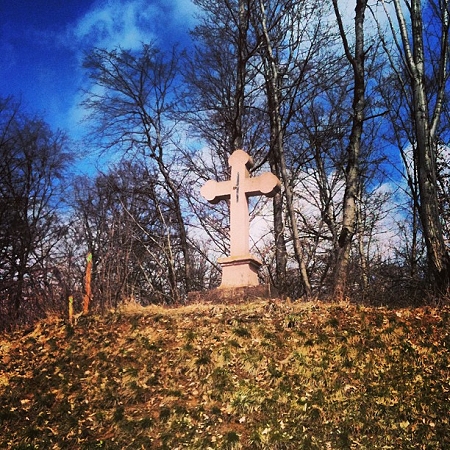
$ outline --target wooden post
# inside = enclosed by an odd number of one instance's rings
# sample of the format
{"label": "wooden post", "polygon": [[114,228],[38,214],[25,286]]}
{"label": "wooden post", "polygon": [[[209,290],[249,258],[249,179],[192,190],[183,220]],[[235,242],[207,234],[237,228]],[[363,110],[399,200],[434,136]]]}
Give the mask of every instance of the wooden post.
{"label": "wooden post", "polygon": [[83,304],[83,314],[88,314],[89,310],[89,304],[91,299],[92,293],[91,288],[91,284],[92,262],[92,254],[90,251],[87,256],[87,261],[85,279],[85,294]]}
{"label": "wooden post", "polygon": [[73,307],[73,296],[69,296],[68,301],[68,309],[69,321],[70,325],[73,325],[74,312]]}

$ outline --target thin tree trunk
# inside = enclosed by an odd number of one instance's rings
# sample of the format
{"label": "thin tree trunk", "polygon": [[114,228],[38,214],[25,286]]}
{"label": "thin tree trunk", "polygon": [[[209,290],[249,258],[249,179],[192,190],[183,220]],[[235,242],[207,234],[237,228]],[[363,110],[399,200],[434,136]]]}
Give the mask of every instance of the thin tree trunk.
{"label": "thin tree trunk", "polygon": [[248,12],[245,6],[244,0],[239,0],[238,47],[238,53],[235,96],[235,109],[234,120],[232,126],[232,150],[242,149],[243,145],[242,118],[244,113],[245,93],[245,87],[247,68],[248,55],[246,50],[247,46],[248,18]]}
{"label": "thin tree trunk", "polygon": [[[148,125],[145,130],[146,132],[147,145],[150,150],[150,153],[153,159],[157,162],[159,170],[164,179],[167,187],[167,191],[174,204],[174,211],[178,226],[178,230],[180,234],[180,240],[181,250],[183,254],[184,262],[184,280],[187,293],[190,291],[192,282],[192,267],[190,259],[189,245],[184,218],[182,212],[179,190],[172,179],[163,159],[163,146],[158,132],[155,146],[152,146],[152,139]],[[151,123],[151,119],[147,122]],[[178,298],[178,291],[177,293],[177,300]]]}
{"label": "thin tree trunk", "polygon": [[[283,195],[279,191],[273,198],[274,235],[275,241],[275,273],[276,279],[274,284],[282,294],[285,290],[287,261],[287,254],[286,243],[284,233]],[[280,174],[277,165],[273,162],[273,158],[270,158],[271,171],[280,178]]]}
{"label": "thin tree trunk", "polygon": [[89,306],[91,301],[92,295],[91,283],[92,267],[92,254],[93,253],[89,252],[86,259],[85,283],[85,293],[83,301],[83,314],[88,314],[89,310]]}
{"label": "thin tree trunk", "polygon": [[352,127],[347,150],[346,183],[343,204],[343,219],[341,231],[339,236],[336,262],[333,280],[333,293],[336,300],[342,300],[346,295],[349,260],[356,222],[356,204],[359,187],[359,163],[364,116],[365,97],[364,34],[364,20],[367,0],[357,0],[355,11],[355,42],[354,55],[352,55],[336,0],[332,0],[346,56],[352,66],[354,75],[353,114]]}
{"label": "thin tree trunk", "polygon": [[304,259],[302,246],[299,235],[296,216],[294,206],[293,195],[285,159],[283,137],[283,129],[281,121],[280,109],[280,102],[278,92],[279,81],[278,78],[278,70],[269,35],[266,22],[266,15],[264,5],[260,0],[262,36],[264,40],[264,45],[266,52],[267,67],[266,80],[269,108],[269,113],[271,124],[271,130],[272,150],[274,150],[280,168],[280,172],[285,191],[286,202],[291,228],[296,259],[299,265],[302,282],[307,296],[311,296],[311,287]]}
{"label": "thin tree trunk", "polygon": [[[368,273],[368,255],[370,244],[370,239],[366,247],[364,244],[364,235],[363,230],[367,229],[366,221],[363,216],[364,212],[362,206],[361,208],[361,203],[358,203],[357,220],[357,226],[358,230],[357,235],[357,241],[359,257],[360,273],[360,282],[361,288],[364,294],[367,292],[369,282]],[[362,194],[360,191],[360,197]]]}
{"label": "thin tree trunk", "polygon": [[[162,174],[169,190],[170,195],[174,203],[175,215],[177,220],[178,228],[180,235],[180,243],[184,261],[184,274],[186,290],[188,292],[190,291],[192,280],[192,268],[190,260],[189,246],[185,224],[181,208],[180,196],[178,190],[170,176],[162,160],[162,156],[157,158],[156,157],[160,171]],[[169,264],[171,275],[175,279],[176,279],[170,234],[167,236],[171,259]],[[176,300],[179,300],[179,295],[175,285],[174,287],[176,294]]]}
{"label": "thin tree trunk", "polygon": [[438,88],[437,100],[430,124],[429,113],[425,82],[425,55],[423,39],[422,5],[420,0],[412,0],[409,8],[411,19],[411,41],[408,35],[406,23],[399,0],[394,0],[395,8],[404,50],[405,60],[410,78],[413,95],[413,110],[416,142],[414,150],[418,168],[418,181],[420,198],[419,207],[419,214],[422,225],[427,251],[429,271],[430,277],[438,291],[444,292],[448,290],[450,282],[450,258],[445,242],[441,224],[437,190],[436,155],[437,150],[435,136],[442,108],[443,94],[447,77],[446,67],[448,55],[447,44],[449,25],[448,12],[446,8],[443,12],[443,37],[439,76],[436,84]]}

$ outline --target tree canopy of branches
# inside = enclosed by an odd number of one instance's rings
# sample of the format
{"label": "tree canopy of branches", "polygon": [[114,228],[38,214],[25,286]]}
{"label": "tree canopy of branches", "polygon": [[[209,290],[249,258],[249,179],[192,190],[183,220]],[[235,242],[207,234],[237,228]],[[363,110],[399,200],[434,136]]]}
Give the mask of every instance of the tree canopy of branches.
{"label": "tree canopy of branches", "polygon": [[[173,226],[176,227],[184,259],[182,280],[185,287],[181,293],[189,290],[191,282],[191,268],[189,248],[185,220],[182,209],[180,192],[182,183],[182,179],[177,172],[177,160],[174,150],[174,131],[177,123],[174,119],[174,106],[178,75],[177,56],[175,51],[168,57],[152,44],[143,44],[140,51],[134,52],[121,49],[109,51],[102,49],[95,49],[85,58],[84,65],[88,72],[93,84],[91,91],[86,93],[84,105],[89,111],[94,131],[93,136],[98,136],[98,142],[107,149],[119,151],[132,156],[151,159],[155,164],[159,176],[163,181],[161,185],[170,199]],[[175,300],[179,298],[180,292],[174,291]]]}
{"label": "tree canopy of branches", "polygon": [[66,186],[62,178],[70,159],[64,134],[52,132],[41,119],[25,115],[11,99],[0,100],[0,280],[1,310],[14,321],[32,304],[35,312],[44,304],[74,294],[77,300],[82,295],[85,254],[93,253],[93,303],[103,310],[131,298],[143,303],[180,303],[190,291],[218,286],[220,273],[216,258],[228,252],[229,211],[226,201],[212,206],[199,196],[200,187],[207,179],[229,179],[228,158],[236,148],[246,150],[253,158],[252,176],[270,169],[282,182],[282,190],[271,201],[251,199],[251,216],[271,217],[256,232],[252,250],[263,260],[262,278],[290,297],[321,296],[383,302],[400,301],[410,303],[432,291],[442,296],[450,290],[449,163],[450,112],[449,101],[449,5],[447,0],[367,2],[268,0],[192,0],[199,9],[196,24],[191,31],[192,41],[185,50],[158,48],[154,42],[143,43],[137,50],[92,48],[84,58],[87,81],[83,103],[91,129],[90,142],[111,164],[93,177],[76,178],[72,184],[72,210],[60,209],[60,197]]}
{"label": "tree canopy of branches", "polygon": [[391,38],[388,42],[383,36],[384,29],[379,25],[381,38],[392,68],[389,74],[391,85],[397,86],[397,95],[386,94],[386,87],[379,86],[388,100],[391,122],[391,131],[400,150],[406,169],[406,173],[414,208],[420,218],[421,228],[427,251],[428,275],[430,282],[438,292],[444,293],[448,290],[450,281],[450,257],[448,245],[444,237],[443,217],[439,199],[438,158],[439,152],[448,145],[448,114],[449,52],[449,34],[450,26],[448,1],[438,1],[430,0],[426,2],[415,0],[408,2],[394,0],[392,9],[383,3]]}
{"label": "tree canopy of branches", "polygon": [[53,133],[42,119],[27,116],[22,111],[20,105],[10,98],[0,100],[0,311],[2,318],[8,322],[16,322],[43,315],[46,309],[59,300],[54,298],[54,284],[58,282],[56,274],[58,270],[58,245],[65,232],[66,228],[61,221],[58,212],[62,194],[65,190],[64,175],[71,157],[67,149],[65,136],[60,133]]}
{"label": "tree canopy of branches", "polygon": [[146,166],[128,161],[124,161],[105,174],[99,174],[95,180],[84,179],[77,182],[75,198],[76,223],[79,235],[79,242],[84,243],[85,252],[89,249],[93,256],[93,295],[94,305],[103,309],[113,307],[126,300],[134,300],[142,304],[157,303],[173,303],[183,288],[184,258],[173,205],[155,171],[151,172]]}

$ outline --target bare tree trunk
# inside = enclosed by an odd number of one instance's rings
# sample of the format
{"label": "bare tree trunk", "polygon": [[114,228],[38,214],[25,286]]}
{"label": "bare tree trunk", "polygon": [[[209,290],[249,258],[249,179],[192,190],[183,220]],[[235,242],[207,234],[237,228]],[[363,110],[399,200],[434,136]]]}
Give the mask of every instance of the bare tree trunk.
{"label": "bare tree trunk", "polygon": [[365,97],[364,34],[364,22],[367,0],[357,0],[355,11],[355,33],[354,56],[352,53],[342,21],[337,0],[332,0],[346,57],[352,66],[354,77],[353,106],[353,116],[351,132],[347,150],[346,183],[343,204],[343,218],[341,231],[339,236],[336,262],[333,280],[333,292],[336,300],[343,299],[346,294],[349,260],[353,237],[355,232],[356,216],[357,212],[356,205],[359,188],[359,163],[364,116]]}
{"label": "bare tree trunk", "polygon": [[[189,245],[186,229],[186,227],[182,212],[179,190],[172,179],[163,161],[162,154],[162,148],[161,146],[158,156],[155,156],[160,171],[167,186],[167,191],[173,202],[175,215],[177,220],[178,228],[180,235],[180,243],[184,261],[184,278],[186,290],[188,293],[190,291],[192,283],[192,267],[190,258]],[[173,268],[174,264],[172,257],[169,265],[171,277],[177,277]],[[170,253],[172,255],[172,249],[170,233],[167,236]],[[176,293],[175,300],[179,300],[179,295],[175,285],[174,288]]]}
{"label": "bare tree trunk", "polygon": [[[286,279],[287,257],[287,252],[284,231],[283,197],[281,192],[278,192],[273,198],[274,235],[275,241],[275,273],[276,279],[274,284],[282,294],[285,289]],[[275,158],[270,158],[271,171],[280,179],[280,172],[277,165],[273,160]]]}
{"label": "bare tree trunk", "polygon": [[299,235],[294,205],[292,189],[285,160],[283,136],[283,129],[281,121],[280,106],[280,102],[278,93],[279,85],[279,77],[276,59],[274,55],[270,38],[267,27],[264,3],[260,0],[261,24],[263,43],[265,49],[266,79],[267,92],[269,107],[269,113],[271,124],[271,149],[274,153],[279,166],[286,197],[286,205],[290,222],[295,254],[300,270],[303,285],[307,296],[311,296],[311,288],[304,258],[303,251]]}
{"label": "bare tree trunk", "polygon": [[438,198],[436,162],[436,133],[441,115],[447,77],[449,21],[448,3],[444,2],[440,17],[442,21],[441,50],[438,74],[436,81],[437,93],[433,113],[430,119],[430,115],[425,82],[425,55],[423,37],[422,4],[420,0],[412,0],[408,9],[411,19],[411,36],[409,36],[403,11],[399,0],[394,0],[395,9],[403,45],[404,59],[407,67],[411,85],[413,98],[413,111],[415,137],[414,156],[417,162],[418,170],[418,181],[420,198],[419,207],[419,214],[422,225],[427,251],[429,271],[430,277],[438,291],[443,292],[447,291],[450,281],[450,257],[446,247],[440,217]]}
{"label": "bare tree trunk", "polygon": [[245,89],[248,57],[247,52],[248,12],[246,8],[244,0],[239,0],[238,47],[235,97],[234,108],[235,106],[234,120],[232,126],[232,150],[242,149],[243,145],[242,118],[244,113],[245,95]]}
{"label": "bare tree trunk", "polygon": [[423,228],[423,232],[427,249],[429,272],[438,289],[445,292],[448,288],[450,271],[450,260],[444,239],[440,216],[437,192],[436,169],[435,162],[436,146],[433,137],[430,135],[426,118],[427,114],[426,102],[422,95],[422,90],[417,86],[418,90],[414,92],[415,102],[415,116],[417,139],[417,147],[418,173],[419,189],[420,193],[419,214]]}
{"label": "bare tree trunk", "polygon": [[92,288],[91,284],[92,278],[92,252],[89,252],[86,259],[85,283],[85,293],[83,301],[83,314],[89,314],[89,307],[91,302],[92,296]]}
{"label": "bare tree trunk", "polygon": [[[368,288],[369,283],[368,272],[368,263],[367,265],[368,258],[369,244],[365,249],[364,240],[364,230],[368,230],[365,216],[364,218],[365,212],[360,202],[358,202],[357,209],[357,226],[356,224],[358,230],[356,240],[357,238],[358,251],[359,255],[360,273],[360,285],[363,293],[366,293]],[[358,194],[362,197],[362,191]]]}
{"label": "bare tree trunk", "polygon": [[418,272],[418,245],[419,237],[418,239],[419,231],[419,223],[420,219],[418,217],[417,209],[413,209],[412,214],[413,214],[412,225],[411,251],[409,256],[410,260],[410,275],[413,279],[417,276]]}
{"label": "bare tree trunk", "polygon": [[329,186],[324,160],[322,156],[321,150],[319,145],[314,145],[314,157],[316,164],[316,170],[320,201],[322,208],[321,215],[323,221],[327,226],[332,238],[332,248],[336,251],[338,244],[338,229],[336,221],[336,217],[333,198]]}

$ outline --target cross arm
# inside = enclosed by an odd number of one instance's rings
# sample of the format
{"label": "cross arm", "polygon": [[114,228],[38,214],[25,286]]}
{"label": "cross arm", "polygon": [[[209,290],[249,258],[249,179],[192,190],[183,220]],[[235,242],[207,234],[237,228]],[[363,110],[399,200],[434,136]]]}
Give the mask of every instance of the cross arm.
{"label": "cross arm", "polygon": [[246,189],[245,189],[247,196],[251,196],[264,195],[268,197],[273,197],[281,188],[281,184],[279,179],[274,174],[270,172],[266,172],[254,178],[247,178],[246,181]]}
{"label": "cross arm", "polygon": [[227,181],[218,182],[213,180],[209,180],[202,187],[200,191],[201,195],[209,202],[216,205],[219,201],[228,199],[232,191],[232,184],[231,180]]}

